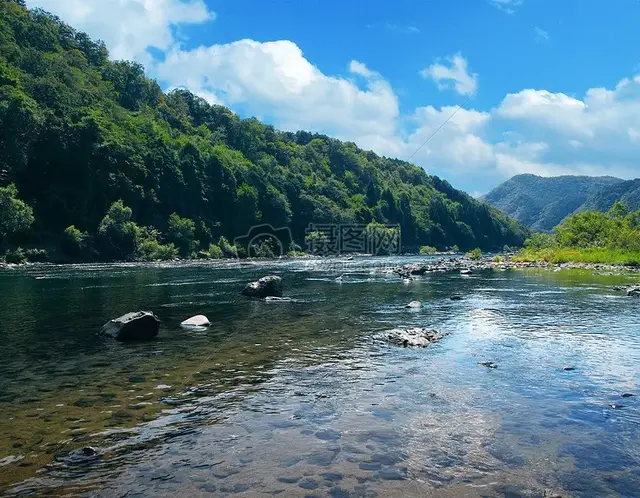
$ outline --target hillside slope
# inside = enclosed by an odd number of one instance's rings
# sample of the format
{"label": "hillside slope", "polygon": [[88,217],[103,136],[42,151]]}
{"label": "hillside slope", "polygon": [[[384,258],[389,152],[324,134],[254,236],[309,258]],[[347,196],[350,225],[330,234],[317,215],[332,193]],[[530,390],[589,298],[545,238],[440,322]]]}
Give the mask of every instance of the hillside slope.
{"label": "hillside slope", "polygon": [[31,243],[55,244],[70,225],[93,236],[110,206],[120,198],[132,210],[131,221],[154,229],[161,241],[167,234],[170,215],[176,213],[195,222],[195,237],[202,248],[221,237],[242,236],[251,226],[263,223],[290,227],[295,241],[302,246],[309,223],[400,223],[404,248],[428,244],[441,248],[448,246],[495,248],[522,243],[527,230],[503,214],[411,164],[361,150],[354,144],[307,132],[281,132],[254,119],[241,119],[225,107],[213,105],[183,89],[164,94],[155,81],[146,78],[142,66],[127,61],[110,61],[105,46],[41,10],[29,11],[14,2],[0,0],[0,187],[15,183],[20,198],[33,207],[35,219],[29,238]]}
{"label": "hillside slope", "polygon": [[609,210],[617,200],[623,202],[632,210],[640,209],[640,178],[632,180],[619,182],[614,185],[603,188],[593,193],[585,202],[581,207],[579,211],[599,211],[604,212]]}
{"label": "hillside slope", "polygon": [[[564,218],[578,210],[584,210],[586,206],[601,206],[597,210],[607,210],[615,201],[619,200],[625,190],[622,186],[628,182],[612,177],[565,176],[553,177],[541,177],[529,174],[516,176],[498,186],[485,196],[484,200],[535,231],[549,231],[559,224]],[[628,197],[634,197],[631,192]]]}

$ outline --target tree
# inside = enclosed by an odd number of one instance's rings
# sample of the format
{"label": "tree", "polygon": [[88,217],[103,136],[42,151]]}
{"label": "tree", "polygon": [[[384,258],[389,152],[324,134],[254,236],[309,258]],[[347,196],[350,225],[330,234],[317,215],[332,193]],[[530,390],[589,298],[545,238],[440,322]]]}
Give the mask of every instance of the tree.
{"label": "tree", "polygon": [[616,201],[608,212],[610,217],[615,218],[621,219],[625,217],[630,213],[630,209],[626,203],[620,201]]}
{"label": "tree", "polygon": [[191,219],[182,217],[176,213],[172,213],[169,218],[167,232],[167,240],[173,243],[178,248],[179,252],[182,257],[190,257],[200,243],[195,240],[196,223]]}
{"label": "tree", "polygon": [[131,208],[124,205],[122,200],[118,200],[112,204],[107,213],[100,223],[97,234],[98,234],[97,240],[98,250],[102,259],[107,261],[118,260],[129,260],[134,259],[138,246],[138,241],[140,234],[140,228],[131,220],[132,212]]}
{"label": "tree", "polygon": [[18,198],[18,189],[12,184],[6,187],[0,187],[0,243],[4,243],[11,237],[27,231],[31,226],[34,220],[33,209]]}

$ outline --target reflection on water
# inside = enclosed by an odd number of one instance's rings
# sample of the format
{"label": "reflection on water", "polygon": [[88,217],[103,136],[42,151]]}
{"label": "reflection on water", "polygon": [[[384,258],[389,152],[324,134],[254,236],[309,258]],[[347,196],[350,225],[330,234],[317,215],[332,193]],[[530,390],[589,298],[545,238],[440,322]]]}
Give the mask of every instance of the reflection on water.
{"label": "reflection on water", "polygon": [[[9,494],[55,494],[121,496],[196,496],[236,494],[240,496],[541,496],[546,488],[571,496],[640,496],[640,403],[634,394],[640,394],[640,302],[611,291],[611,286],[630,281],[624,276],[596,276],[579,272],[505,271],[473,275],[431,274],[405,285],[398,277],[371,272],[376,265],[394,264],[388,260],[357,260],[340,266],[343,282],[335,282],[336,268],[316,261],[290,261],[263,265],[199,264],[178,267],[125,265],[21,268],[0,273],[0,340],[0,489]],[[96,337],[96,330],[109,318],[137,309],[154,310],[163,322],[159,338],[149,344],[122,345]],[[376,340],[388,328],[420,326],[451,333],[441,343],[419,350],[396,348]],[[238,294],[245,282],[270,272],[282,275],[290,302],[268,303],[245,299]],[[179,329],[179,321],[202,312],[214,325],[205,331]],[[416,299],[424,303],[420,310],[406,310],[403,305]],[[496,370],[477,365],[484,360],[499,364]],[[450,301],[452,294],[464,295],[463,301]]]}

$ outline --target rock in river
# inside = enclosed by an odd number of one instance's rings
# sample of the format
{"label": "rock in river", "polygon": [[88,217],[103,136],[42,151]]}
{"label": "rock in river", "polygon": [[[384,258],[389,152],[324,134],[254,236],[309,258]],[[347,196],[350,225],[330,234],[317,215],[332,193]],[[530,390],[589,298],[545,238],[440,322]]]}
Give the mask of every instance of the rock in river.
{"label": "rock in river", "polygon": [[152,312],[143,311],[137,312],[130,312],[118,318],[111,320],[104,325],[101,330],[101,334],[111,337],[122,342],[141,341],[153,339],[158,333],[160,321]]}
{"label": "rock in river", "polygon": [[448,334],[437,332],[439,331],[420,328],[412,328],[410,329],[396,329],[392,330],[387,333],[387,341],[392,344],[405,347],[426,347],[433,343],[438,341]]}
{"label": "rock in river", "polygon": [[405,308],[420,308],[422,307],[422,303],[419,301],[412,301],[405,306]]}
{"label": "rock in river", "polygon": [[210,321],[206,316],[202,315],[196,315],[180,323],[181,327],[186,328],[207,327],[211,325]]}
{"label": "rock in river", "polygon": [[626,291],[627,296],[634,297],[640,297],[640,286],[631,286],[633,287],[629,287]]}
{"label": "rock in river", "polygon": [[498,367],[499,366],[495,363],[491,361],[482,361],[484,362],[479,362],[478,365],[484,366],[491,369],[497,369]]}
{"label": "rock in river", "polygon": [[282,281],[280,277],[271,275],[263,277],[256,281],[247,284],[242,292],[243,295],[251,297],[264,298],[268,296],[282,297]]}

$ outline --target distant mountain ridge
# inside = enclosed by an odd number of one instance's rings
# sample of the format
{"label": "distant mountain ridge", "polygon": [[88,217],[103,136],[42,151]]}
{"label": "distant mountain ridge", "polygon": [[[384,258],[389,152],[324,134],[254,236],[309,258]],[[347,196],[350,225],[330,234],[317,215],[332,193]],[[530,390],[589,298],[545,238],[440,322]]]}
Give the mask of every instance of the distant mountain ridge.
{"label": "distant mountain ridge", "polygon": [[618,178],[607,176],[598,177],[576,176],[542,177],[530,174],[516,175],[490,192],[482,199],[520,221],[524,225],[536,231],[550,231],[571,213],[591,210],[606,211],[618,200],[625,202],[633,209],[640,209],[640,179],[626,181]]}

